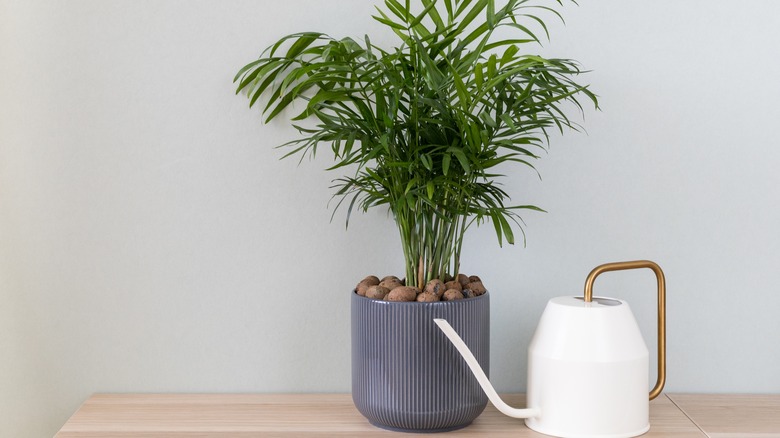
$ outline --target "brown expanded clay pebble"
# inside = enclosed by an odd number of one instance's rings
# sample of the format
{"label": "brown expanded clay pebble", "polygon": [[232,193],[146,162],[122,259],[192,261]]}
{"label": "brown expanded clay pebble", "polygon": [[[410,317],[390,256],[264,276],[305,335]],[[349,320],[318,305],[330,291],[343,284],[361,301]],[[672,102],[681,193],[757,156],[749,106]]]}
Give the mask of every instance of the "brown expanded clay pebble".
{"label": "brown expanded clay pebble", "polygon": [[387,296],[390,291],[389,289],[379,285],[375,285],[369,287],[364,295],[368,298],[379,300],[383,300]]}
{"label": "brown expanded clay pebble", "polygon": [[466,289],[470,289],[474,294],[475,296],[479,296],[484,294],[486,292],[486,288],[484,286],[481,281],[475,281],[468,284]]}
{"label": "brown expanded clay pebble", "polygon": [[435,302],[440,301],[440,296],[435,293],[428,292],[424,292],[417,295],[416,300],[418,302]]}
{"label": "brown expanded clay pebble", "polygon": [[392,291],[395,288],[403,286],[401,282],[397,278],[393,277],[395,278],[387,278],[382,280],[379,284],[379,285],[387,288]]}
{"label": "brown expanded clay pebble", "polygon": [[450,289],[446,291],[445,291],[443,296],[442,299],[444,301],[450,301],[457,300],[465,298],[464,297],[461,291],[454,289]]}
{"label": "brown expanded clay pebble", "polygon": [[389,292],[385,298],[388,301],[415,301],[420,291],[419,289],[415,287],[400,286],[393,289]]}
{"label": "brown expanded clay pebble", "polygon": [[355,288],[358,295],[365,296],[367,289],[372,286],[379,284],[379,280],[376,276],[368,276],[359,282]]}
{"label": "brown expanded clay pebble", "polygon": [[380,283],[380,279],[376,276],[372,275],[370,275],[366,277],[360,282],[365,282],[369,284],[370,286],[377,285]]}
{"label": "brown expanded clay pebble", "polygon": [[469,277],[464,274],[458,274],[457,279],[457,280],[461,285],[464,289],[466,286],[470,281],[469,282]]}
{"label": "brown expanded clay pebble", "polygon": [[455,280],[451,280],[453,281],[449,281],[444,284],[445,290],[445,291],[451,289],[455,289],[459,291],[462,291],[463,287],[462,287],[461,283]]}
{"label": "brown expanded clay pebble", "polygon": [[424,292],[429,293],[434,293],[437,297],[441,297],[446,289],[443,282],[438,279],[434,279],[429,281],[425,287]]}
{"label": "brown expanded clay pebble", "polygon": [[400,282],[400,280],[397,276],[391,275],[387,276],[386,276],[381,279],[382,282],[390,280],[395,280],[396,282]]}
{"label": "brown expanded clay pebble", "polygon": [[479,276],[473,275],[474,276],[468,276],[469,282],[481,282],[481,280]]}
{"label": "brown expanded clay pebble", "polygon": [[463,289],[462,292],[461,292],[464,298],[473,298],[477,296],[471,289],[465,288],[467,289]]}

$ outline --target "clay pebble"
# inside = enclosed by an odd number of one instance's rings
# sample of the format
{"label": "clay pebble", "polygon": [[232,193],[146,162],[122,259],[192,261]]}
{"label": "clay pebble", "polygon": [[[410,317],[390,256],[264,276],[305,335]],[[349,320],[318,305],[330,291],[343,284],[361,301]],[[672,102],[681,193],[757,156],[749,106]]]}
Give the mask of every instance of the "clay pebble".
{"label": "clay pebble", "polygon": [[416,301],[421,302],[435,302],[440,301],[440,297],[435,293],[428,292],[424,292],[417,295],[416,300]]}
{"label": "clay pebble", "polygon": [[389,292],[385,298],[388,301],[415,301],[420,290],[418,288],[405,286],[400,286],[393,289]]}
{"label": "clay pebble", "polygon": [[444,301],[450,301],[463,299],[464,297],[461,291],[455,289],[452,289],[445,291],[443,296],[442,299]]}
{"label": "clay pebble", "polygon": [[390,291],[389,289],[378,285],[370,286],[367,290],[365,296],[368,298],[379,300],[383,300],[387,296]]}

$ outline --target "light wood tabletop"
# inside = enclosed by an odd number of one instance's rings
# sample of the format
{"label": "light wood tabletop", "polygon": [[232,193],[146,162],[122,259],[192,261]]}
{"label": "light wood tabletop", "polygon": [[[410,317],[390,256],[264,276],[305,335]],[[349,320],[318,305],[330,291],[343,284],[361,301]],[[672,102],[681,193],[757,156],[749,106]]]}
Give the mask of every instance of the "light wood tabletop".
{"label": "light wood tabletop", "polygon": [[[369,437],[393,436],[399,437],[432,435],[398,434],[373,427],[355,408],[348,394],[97,394],[89,398],[58,432],[55,438],[95,438],[162,437],[183,438],[230,437],[243,438],[263,436],[279,437],[324,436]],[[651,429],[644,437],[694,438],[713,437],[767,438],[780,436],[780,395],[754,396],[710,395],[662,395],[651,402]],[[527,428],[522,421],[506,417],[489,404],[483,414],[466,428],[448,433],[445,436],[545,437]],[[511,405],[523,406],[526,398],[521,394],[510,394],[505,397]]]}
{"label": "light wood tabletop", "polygon": [[780,438],[780,395],[734,395],[712,394],[708,395],[694,394],[674,394],[672,399],[680,409],[687,414],[698,427],[705,431],[709,437],[718,438]]}

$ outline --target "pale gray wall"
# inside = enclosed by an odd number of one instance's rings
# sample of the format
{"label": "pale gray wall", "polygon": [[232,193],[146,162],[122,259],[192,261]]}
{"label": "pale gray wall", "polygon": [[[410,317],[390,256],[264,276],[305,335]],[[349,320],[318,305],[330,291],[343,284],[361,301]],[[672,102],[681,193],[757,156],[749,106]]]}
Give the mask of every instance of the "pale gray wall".
{"label": "pale gray wall", "polygon": [[[375,32],[369,1],[56,1],[0,0],[0,436],[50,437],[87,396],[95,392],[210,392],[349,391],[348,291],[364,274],[400,274],[400,250],[393,225],[383,211],[357,217],[345,233],[341,213],[329,224],[329,174],[322,170],[327,162],[279,161],[273,146],[295,135],[284,122],[262,127],[258,113],[247,109],[245,99],[233,96],[232,74],[278,36],[298,30],[320,30],[342,36]],[[524,390],[526,345],[548,297],[579,293],[588,270],[602,262],[641,258],[657,260],[667,272],[669,295],[669,391],[728,392],[780,392],[780,204],[780,149],[777,138],[780,91],[780,2],[616,1],[566,5],[567,28],[556,25],[545,53],[575,58],[594,71],[587,77],[602,100],[603,112],[586,112],[587,133],[555,138],[551,153],[538,164],[544,180],[529,174],[515,175],[507,184],[518,202],[539,204],[550,213],[526,215],[529,245],[498,249],[490,226],[474,231],[468,238],[463,270],[481,275],[493,293],[492,377],[500,391]],[[654,284],[650,273],[617,274],[599,281],[597,291],[629,299],[652,347],[654,328]]]}

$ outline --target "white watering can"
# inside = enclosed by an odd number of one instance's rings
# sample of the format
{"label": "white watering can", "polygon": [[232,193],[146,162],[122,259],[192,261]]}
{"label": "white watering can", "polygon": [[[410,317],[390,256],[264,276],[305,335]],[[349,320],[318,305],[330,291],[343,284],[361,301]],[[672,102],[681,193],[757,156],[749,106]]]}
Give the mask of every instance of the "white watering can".
{"label": "white watering can", "polygon": [[[527,409],[512,408],[502,401],[467,346],[446,320],[438,319],[434,320],[464,358],[491,402],[501,412],[514,418],[524,418],[528,427],[543,434],[571,438],[607,438],[634,437],[649,431],[649,402],[660,394],[666,380],[665,339],[665,279],[661,268],[652,261],[634,261],[605,264],[595,268],[586,279],[584,296],[566,296],[554,298],[548,302],[528,350]],[[654,388],[647,394],[647,377],[649,365],[649,353],[634,317],[627,303],[623,300],[592,296],[593,282],[603,272],[647,268],[656,273],[658,288],[658,377]]]}

